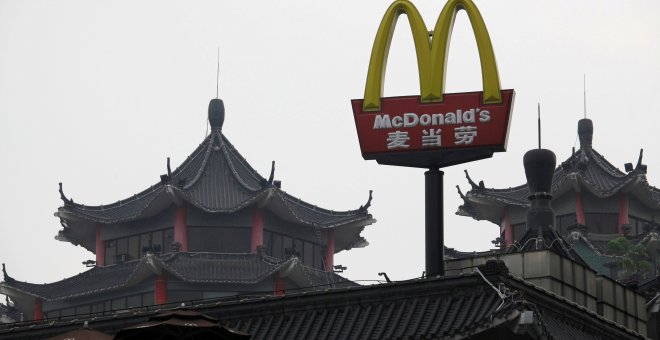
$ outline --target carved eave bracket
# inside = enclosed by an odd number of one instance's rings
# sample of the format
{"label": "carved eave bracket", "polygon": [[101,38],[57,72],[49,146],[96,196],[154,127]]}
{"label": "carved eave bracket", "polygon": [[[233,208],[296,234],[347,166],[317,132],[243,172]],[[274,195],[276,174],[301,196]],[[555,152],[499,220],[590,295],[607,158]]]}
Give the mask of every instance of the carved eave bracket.
{"label": "carved eave bracket", "polygon": [[[465,171],[465,178],[467,178],[468,182],[472,187],[472,189],[475,189],[479,187],[480,186],[471,179],[473,178],[470,178],[470,174],[466,171],[468,170],[463,170],[464,173]],[[480,182],[483,183],[483,182],[484,181]]]}
{"label": "carved eave bracket", "polygon": [[13,279],[8,275],[6,270],[5,263],[2,263],[3,280],[5,281],[9,281]]}
{"label": "carved eave bracket", "polygon": [[461,198],[461,199],[466,200],[466,197],[461,190],[459,186],[460,185],[456,185],[457,190],[459,195]]}
{"label": "carved eave bracket", "polygon": [[273,185],[274,178],[275,166],[275,161],[273,160],[272,162],[270,175],[268,180],[268,184],[271,185]]}
{"label": "carved eave bracket", "polygon": [[61,200],[64,202],[65,206],[69,206],[74,204],[73,199],[71,199],[67,198],[63,192],[63,187],[62,182],[59,182],[59,191]]}
{"label": "carved eave bracket", "polygon": [[373,194],[373,190],[369,190],[369,195],[368,200],[365,205],[359,207],[361,208],[357,209],[361,212],[366,212],[371,205],[371,202],[373,197],[372,192]]}
{"label": "carved eave bracket", "polygon": [[646,165],[642,163],[643,155],[643,147],[640,151],[636,167],[635,166],[635,170],[645,174],[647,173],[647,167]]}

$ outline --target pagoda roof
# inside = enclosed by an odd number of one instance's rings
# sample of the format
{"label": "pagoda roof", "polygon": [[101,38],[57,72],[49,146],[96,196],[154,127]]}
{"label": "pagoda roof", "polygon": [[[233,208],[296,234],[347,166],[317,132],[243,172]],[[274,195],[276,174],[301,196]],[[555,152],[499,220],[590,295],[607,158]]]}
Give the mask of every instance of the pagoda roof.
{"label": "pagoda roof", "polygon": [[[613,165],[602,155],[593,148],[591,144],[592,130],[588,131],[580,131],[581,148],[575,151],[554,170],[550,193],[556,198],[569,191],[587,191],[599,198],[605,198],[613,196],[620,192],[631,192],[646,205],[655,209],[660,209],[660,189],[649,185],[646,177],[647,169],[646,165],[642,164],[642,150],[636,165],[633,169],[632,164],[627,164],[629,171],[623,172]],[[470,177],[466,169],[465,173],[471,188],[464,195],[458,187],[459,194],[465,203],[458,208],[457,214],[472,217],[478,220],[487,220],[499,225],[504,207],[511,206],[525,209],[529,207],[530,190],[526,183],[518,186],[502,189],[485,187],[484,182],[475,183]],[[588,118],[581,121],[592,122]]]}
{"label": "pagoda roof", "polygon": [[[248,296],[203,300],[191,307],[195,311],[216,318],[225,326],[249,334],[255,339],[324,338],[414,339],[459,339],[509,336],[513,337],[534,334],[546,339],[642,339],[643,335],[605,318],[594,311],[508,273],[508,269],[495,261],[489,261],[472,272],[455,275],[439,276],[365,286],[340,288],[279,296],[260,297]],[[39,336],[44,337],[80,326],[87,318],[81,317],[75,319],[34,321],[0,327],[0,338],[23,339]],[[121,311],[108,315],[96,315],[89,319],[89,325],[109,333],[116,333],[119,329],[141,322],[169,307],[160,305]]]}
{"label": "pagoda roof", "polygon": [[148,188],[132,196],[111,204],[91,206],[78,203],[65,195],[60,184],[60,195],[64,203],[55,214],[59,217],[64,228],[57,239],[69,241],[94,251],[92,227],[99,223],[104,224],[125,223],[153,216],[174,204],[185,204],[193,206],[207,213],[233,213],[251,205],[257,205],[267,208],[286,221],[316,228],[334,228],[344,226],[364,227],[375,222],[368,210],[371,200],[371,193],[367,203],[355,210],[335,211],[321,208],[300,199],[282,190],[274,179],[274,161],[269,179],[265,179],[252,167],[223,134],[220,126],[215,125],[208,136],[179,167],[171,172],[168,159],[167,174],[161,175],[161,180]]}
{"label": "pagoda roof", "polygon": [[607,255],[590,240],[586,237],[580,234],[577,234],[572,242],[572,249],[579,254],[582,259],[586,262],[588,266],[600,275],[611,277],[610,272],[610,266],[615,262],[619,260],[619,258],[611,255]]}
{"label": "pagoda roof", "polygon": [[133,196],[108,205],[90,206],[76,203],[62,195],[65,204],[58,209],[57,216],[68,220],[77,219],[108,224],[126,222],[154,215],[165,207],[182,200],[206,212],[213,213],[232,213],[254,203],[268,200],[265,205],[275,207],[284,217],[302,224],[329,228],[360,220],[366,220],[371,218],[366,208],[346,211],[333,211],[317,207],[287,193],[274,185],[272,180],[266,180],[253,169],[230,142],[218,129],[211,133],[183,163],[159,182]]}
{"label": "pagoda roof", "polygon": [[558,254],[563,258],[567,258],[586,267],[590,267],[589,265],[573,247],[553,228],[552,228],[546,226],[541,228],[528,228],[521,238],[521,239],[510,245],[504,252],[507,253],[521,253],[545,249],[552,251]]}
{"label": "pagoda roof", "polygon": [[19,295],[40,298],[46,301],[55,301],[99,294],[121,289],[141,282],[150,277],[166,273],[184,282],[191,283],[198,283],[251,285],[261,282],[274,275],[290,278],[302,286],[312,289],[351,285],[357,285],[338,275],[304,266],[296,256],[285,260],[278,259],[262,254],[236,254],[175,252],[170,254],[156,255],[149,254],[141,259],[110,266],[92,268],[75,276],[51,283],[43,284],[30,283],[16,280],[5,273],[4,280],[0,285],[0,292],[13,297]]}

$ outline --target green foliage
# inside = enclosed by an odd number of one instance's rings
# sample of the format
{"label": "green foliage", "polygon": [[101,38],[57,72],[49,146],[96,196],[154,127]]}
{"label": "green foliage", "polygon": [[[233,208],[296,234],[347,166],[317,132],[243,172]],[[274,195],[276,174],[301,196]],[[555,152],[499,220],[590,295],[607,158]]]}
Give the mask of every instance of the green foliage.
{"label": "green foliage", "polygon": [[653,269],[650,260],[651,259],[650,252],[650,248],[642,245],[634,245],[631,241],[624,237],[619,237],[608,242],[606,246],[606,252],[608,255],[612,255],[620,257],[621,263],[626,272],[626,276],[638,272],[648,272]]}
{"label": "green foliage", "polygon": [[619,237],[612,240],[607,243],[606,248],[606,252],[608,255],[623,256],[627,253],[633,245],[631,241],[624,237]]}

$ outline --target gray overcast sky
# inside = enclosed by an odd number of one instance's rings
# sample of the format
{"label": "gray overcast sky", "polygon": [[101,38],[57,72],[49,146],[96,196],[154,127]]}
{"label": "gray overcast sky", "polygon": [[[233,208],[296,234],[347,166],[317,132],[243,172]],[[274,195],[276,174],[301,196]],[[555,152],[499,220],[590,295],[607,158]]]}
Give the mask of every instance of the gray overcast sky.
{"label": "gray overcast sky", "polygon": [[[346,276],[352,279],[378,279],[377,272],[385,270],[394,281],[419,276],[424,269],[423,170],[382,166],[361,158],[349,99],[362,98],[372,41],[389,1],[0,1],[0,241],[0,259],[14,278],[38,283],[58,280],[85,270],[81,262],[95,257],[84,249],[52,239],[61,226],[53,214],[60,205],[57,183],[63,181],[65,193],[77,202],[93,205],[111,203],[132,195],[157,182],[169,156],[177,167],[205,137],[208,101],[216,95],[216,48],[220,48],[220,95],[226,106],[225,134],[262,176],[267,176],[272,159],[278,161],[275,176],[289,193],[325,208],[338,210],[353,209],[365,203],[370,189],[375,190],[371,212],[378,221],[363,233],[371,245],[339,254],[334,262],[348,266]],[[502,87],[517,90],[507,152],[487,160],[445,168],[446,245],[462,250],[486,250],[498,233],[497,225],[453,215],[461,202],[454,185],[469,189],[463,169],[490,187],[511,187],[524,183],[522,155],[536,144],[536,102],[542,105],[544,147],[554,150],[560,162],[569,156],[576,139],[576,127],[583,110],[582,78],[586,73],[588,116],[595,121],[594,147],[617,166],[636,161],[640,147],[644,149],[650,184],[660,184],[659,94],[660,90],[660,1],[477,1],[493,41]],[[465,14],[461,12],[456,23],[448,62],[447,93],[482,89],[476,45]],[[419,94],[414,50],[406,19],[402,18],[390,49],[385,96]],[[428,26],[432,27],[445,1],[415,1]]]}

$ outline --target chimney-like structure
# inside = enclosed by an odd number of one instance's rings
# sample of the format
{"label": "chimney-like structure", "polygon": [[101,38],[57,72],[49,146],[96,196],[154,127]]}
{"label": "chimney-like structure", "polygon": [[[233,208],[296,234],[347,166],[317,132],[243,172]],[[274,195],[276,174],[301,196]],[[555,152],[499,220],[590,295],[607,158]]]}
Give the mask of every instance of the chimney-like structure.
{"label": "chimney-like structure", "polygon": [[551,191],[552,180],[556,163],[556,156],[552,151],[545,149],[535,149],[527,152],[524,156],[523,161],[528,184],[530,192],[530,207],[527,213],[527,228],[533,231],[536,230],[538,234],[536,249],[543,249],[542,239],[553,239],[550,227],[555,224],[555,215],[551,205],[552,196]]}

